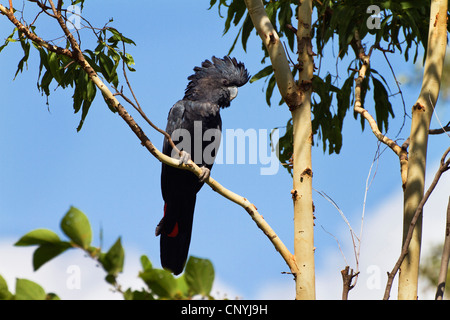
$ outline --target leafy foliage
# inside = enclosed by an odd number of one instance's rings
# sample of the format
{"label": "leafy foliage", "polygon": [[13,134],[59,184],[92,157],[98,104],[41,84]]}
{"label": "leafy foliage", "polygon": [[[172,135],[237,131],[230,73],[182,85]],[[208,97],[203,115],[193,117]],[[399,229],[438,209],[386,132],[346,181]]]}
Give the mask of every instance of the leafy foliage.
{"label": "leafy foliage", "polygon": [[[19,61],[15,77],[22,71],[28,60],[30,53],[31,43],[38,52],[40,60],[37,87],[42,94],[46,96],[48,105],[48,97],[50,96],[52,84],[56,83],[56,88],[60,87],[64,89],[71,87],[73,88],[73,108],[75,113],[81,112],[81,119],[76,131],[81,130],[89,110],[96,96],[97,88],[80,66],[72,59],[64,55],[58,54],[43,47],[31,41],[15,28],[12,33],[7,37],[4,44],[0,46],[0,53],[10,42],[20,42],[24,54],[20,61]],[[83,51],[83,56],[93,68],[106,82],[111,84],[117,88],[119,85],[119,79],[117,71],[121,61],[126,65],[129,71],[136,71],[133,67],[134,63],[134,59],[130,54],[125,52],[125,45],[135,45],[134,41],[126,37],[115,28],[106,26],[99,31],[95,32],[97,45],[93,51],[88,49]],[[80,3],[82,8],[84,1],[74,1],[73,4]],[[71,48],[68,39],[66,45],[66,49]],[[34,32],[34,25],[29,30]],[[15,37],[17,33],[17,40]]]}
{"label": "leafy foliage", "polygon": [[[51,260],[69,249],[77,248],[82,250],[99,263],[106,273],[105,281],[113,286],[118,291],[123,294],[124,299],[129,300],[181,299],[189,299],[199,295],[213,300],[210,294],[215,275],[213,266],[210,260],[193,257],[189,257],[184,273],[176,279],[168,270],[154,268],[146,255],[141,256],[142,271],[138,274],[148,288],[140,290],[122,290],[122,286],[117,283],[117,277],[123,270],[125,255],[120,236],[107,252],[102,252],[101,248],[92,246],[92,230],[87,216],[77,208],[71,207],[62,219],[60,225],[64,234],[68,237],[67,241],[62,240],[55,232],[47,229],[37,229],[29,232],[16,241],[15,246],[37,246],[33,256],[33,267],[35,271]],[[51,300],[60,299],[56,294],[46,293],[40,285],[27,279],[17,279],[14,294],[9,291],[6,281],[0,275],[0,300]]]}
{"label": "leafy foliage", "polygon": [[[326,46],[337,41],[338,56],[340,61],[353,53],[347,68],[348,73],[341,84],[337,84],[338,75],[333,76],[329,73],[323,76],[315,75],[313,79],[312,120],[313,133],[322,141],[324,153],[328,148],[328,153],[339,153],[343,143],[342,132],[344,119],[351,104],[355,76],[354,65],[359,53],[355,43],[355,34],[359,35],[362,43],[369,43],[384,53],[400,51],[408,61],[412,49],[415,63],[420,48],[426,49],[428,30],[430,5],[429,1],[398,1],[348,0],[344,1],[329,0],[325,1],[313,1],[315,20],[312,24],[311,36],[315,39],[316,61],[324,58]],[[295,29],[291,27],[296,25],[296,14],[298,7],[298,1],[288,0],[271,1],[263,0],[267,15],[283,42],[287,40],[286,49],[290,57],[297,51],[295,47],[296,38]],[[231,52],[240,38],[243,49],[246,50],[248,40],[254,28],[244,2],[237,0],[210,0],[210,8],[217,6],[220,17],[226,9],[224,33],[230,32],[232,26],[240,28],[230,50]],[[372,69],[368,73],[362,85],[362,94],[363,104],[368,90],[373,90],[375,115],[380,130],[387,130],[390,117],[394,117],[394,111],[389,100],[389,88],[382,75]],[[266,102],[270,106],[274,88],[276,83],[272,67],[264,65],[262,69],[253,76],[251,83],[266,78]],[[290,170],[289,163],[292,153],[291,124],[288,120],[285,136],[280,138],[279,144],[280,148],[279,160]],[[372,28],[369,23],[374,19],[373,12],[367,8],[375,4],[380,10],[375,18],[379,19],[379,25]],[[263,57],[260,63],[265,64],[268,53],[263,45]],[[293,68],[294,77],[300,65],[300,61]],[[361,119],[361,126],[364,131],[364,119]]]}
{"label": "leafy foliage", "polygon": [[26,279],[17,278],[15,285],[15,294],[12,294],[9,290],[6,282],[0,274],[0,300],[59,300],[59,298],[56,294],[52,293],[46,293],[44,289],[38,284],[30,280]]}

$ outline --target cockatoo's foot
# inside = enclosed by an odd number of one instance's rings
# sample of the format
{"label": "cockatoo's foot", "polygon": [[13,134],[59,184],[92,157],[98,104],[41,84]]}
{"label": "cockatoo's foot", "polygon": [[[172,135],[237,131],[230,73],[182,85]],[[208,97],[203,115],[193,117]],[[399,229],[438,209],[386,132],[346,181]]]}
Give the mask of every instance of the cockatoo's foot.
{"label": "cockatoo's foot", "polygon": [[202,166],[202,167],[199,168],[203,171],[202,172],[199,176],[199,180],[202,182],[205,182],[210,176],[210,169],[207,168]]}

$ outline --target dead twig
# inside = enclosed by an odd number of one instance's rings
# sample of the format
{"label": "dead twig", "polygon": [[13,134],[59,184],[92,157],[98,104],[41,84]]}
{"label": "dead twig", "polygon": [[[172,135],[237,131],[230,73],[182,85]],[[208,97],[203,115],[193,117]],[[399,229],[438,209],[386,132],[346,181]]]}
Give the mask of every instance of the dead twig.
{"label": "dead twig", "polygon": [[350,290],[354,288],[354,284],[352,285],[353,278],[358,276],[360,272],[354,273],[353,269],[350,269],[347,265],[341,272],[342,277],[343,281],[343,285],[342,300],[348,300],[348,294]]}

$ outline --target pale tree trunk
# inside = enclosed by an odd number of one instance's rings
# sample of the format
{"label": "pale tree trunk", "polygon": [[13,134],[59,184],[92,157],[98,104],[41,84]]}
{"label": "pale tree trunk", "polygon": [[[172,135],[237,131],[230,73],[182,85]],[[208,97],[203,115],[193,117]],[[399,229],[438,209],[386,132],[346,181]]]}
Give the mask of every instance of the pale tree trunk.
{"label": "pale tree trunk", "polygon": [[294,79],[283,46],[267,15],[262,0],[245,0],[246,5],[254,26],[268,51],[280,93],[292,113],[294,134],[293,153],[293,186],[292,195],[294,207],[294,254],[298,269],[295,275],[296,283],[296,299],[315,299],[314,233],[313,228],[312,180],[311,157],[312,135],[311,120],[311,83],[313,75],[313,63],[311,45],[311,28],[312,0],[300,1],[299,12],[299,27],[297,33],[299,52],[299,63],[302,67],[298,85]]}
{"label": "pale tree trunk", "polygon": [[311,115],[311,98],[313,71],[313,61],[311,41],[311,30],[312,0],[301,0],[298,9],[298,29],[297,34],[298,44],[299,64],[302,68],[299,74],[299,87],[302,97],[302,105],[292,110],[294,143],[293,148],[293,170],[294,230],[295,234],[294,241],[294,250],[299,270],[296,283],[296,299],[315,299],[315,274],[314,251],[314,231],[312,191],[312,163],[311,156],[312,138]]}
{"label": "pale tree trunk", "polygon": [[[404,193],[404,218],[403,241],[404,241],[414,214],[423,196],[424,190],[428,133],[431,119],[438,97],[447,43],[447,0],[431,0],[430,22],[427,51],[423,80],[420,94],[412,110],[412,117],[407,178]],[[417,299],[418,279],[422,226],[422,217],[417,222],[409,248],[408,253],[400,268],[398,295],[398,299]]]}

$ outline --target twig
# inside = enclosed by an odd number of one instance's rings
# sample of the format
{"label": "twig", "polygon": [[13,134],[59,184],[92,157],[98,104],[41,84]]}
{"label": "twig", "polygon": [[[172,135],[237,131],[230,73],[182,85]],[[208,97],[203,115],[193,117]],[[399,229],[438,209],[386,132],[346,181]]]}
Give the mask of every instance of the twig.
{"label": "twig", "polygon": [[373,48],[379,48],[377,44],[373,45],[370,49],[368,54],[366,55],[359,38],[359,33],[355,30],[355,38],[352,42],[355,52],[358,52],[358,57],[362,63],[355,85],[355,93],[354,112],[358,113],[367,120],[376,138],[393,150],[395,154],[399,157],[402,185],[403,189],[405,188],[406,184],[408,165],[408,156],[407,149],[401,147],[394,141],[381,133],[375,120],[370,114],[362,105],[361,94],[362,84],[370,64],[370,58]]}
{"label": "twig", "polygon": [[[401,126],[397,135],[398,136],[402,130],[405,124],[407,115],[410,119],[411,118],[407,113],[406,109],[406,105],[404,99],[403,93],[400,87],[399,82],[396,77],[394,70],[386,54],[386,51],[379,47],[376,48],[379,49],[382,51],[386,61],[387,62],[393,76],[398,89],[398,93],[400,93],[400,95],[402,102],[404,113],[403,121]],[[391,51],[387,51],[388,52],[390,52]]]}
{"label": "twig", "polygon": [[342,249],[339,241],[338,238],[328,231],[321,225],[321,226],[324,231],[325,232],[335,239],[336,242],[338,246],[340,252],[343,258],[346,265],[348,265],[347,260],[344,253]]}
{"label": "twig", "polygon": [[450,257],[450,197],[449,197],[446,216],[446,222],[445,237],[443,251],[441,259],[440,272],[439,271],[438,284],[437,289],[435,297],[436,300],[442,300],[444,295],[445,289],[445,285],[447,277],[449,261]]}
{"label": "twig", "polygon": [[400,146],[394,141],[381,133],[375,120],[372,116],[362,105],[361,101],[362,101],[361,97],[362,83],[365,77],[366,73],[369,68],[370,60],[370,55],[363,55],[361,59],[362,65],[359,71],[359,75],[356,80],[355,89],[355,98],[354,111],[359,114],[367,120],[374,134],[378,140],[382,142],[388,146],[399,156],[402,150]]}
{"label": "twig", "polygon": [[344,270],[341,271],[341,273],[343,281],[343,285],[342,300],[348,300],[348,294],[350,290],[354,288],[355,284],[352,285],[352,282],[353,278],[358,276],[360,272],[354,273],[353,269],[350,269],[347,265]]}
{"label": "twig", "polygon": [[37,44],[37,45],[47,49],[48,50],[55,53],[64,55],[74,60],[73,52],[67,49],[53,45],[44,40],[33,33],[25,26],[20,22],[16,18],[13,13],[12,13],[2,5],[0,3],[0,13],[6,16],[17,28],[19,32],[20,32],[29,39]]}
{"label": "twig", "polygon": [[[181,152],[175,145],[170,135],[165,131],[161,129],[152,122],[146,115],[142,109],[129,81],[128,78],[124,59],[122,59],[122,63],[123,73],[125,79],[128,87],[136,103],[136,104],[132,103],[131,100],[126,97],[123,93],[118,91],[115,87],[116,92],[120,94],[126,101],[134,107],[149,125],[153,127],[156,130],[165,136],[168,141],[173,149],[181,156]],[[123,43],[123,55],[125,56],[126,53],[125,48],[125,43]]]}
{"label": "twig", "polygon": [[392,270],[388,275],[388,279],[383,300],[389,299],[391,287],[396,274],[398,271],[405,257],[408,253],[408,249],[412,238],[414,228],[419,218],[423,211],[424,206],[429,197],[436,186],[442,174],[446,171],[450,169],[450,158],[445,160],[447,156],[450,152],[450,146],[444,153],[442,157],[440,162],[440,166],[436,173],[434,178],[430,186],[416,209],[416,210],[410,224],[402,249],[400,256],[397,261]]}
{"label": "twig", "polygon": [[450,122],[446,124],[446,126],[436,129],[431,129],[429,130],[429,134],[435,135],[444,133],[448,133],[446,134],[449,135],[450,129]]}

